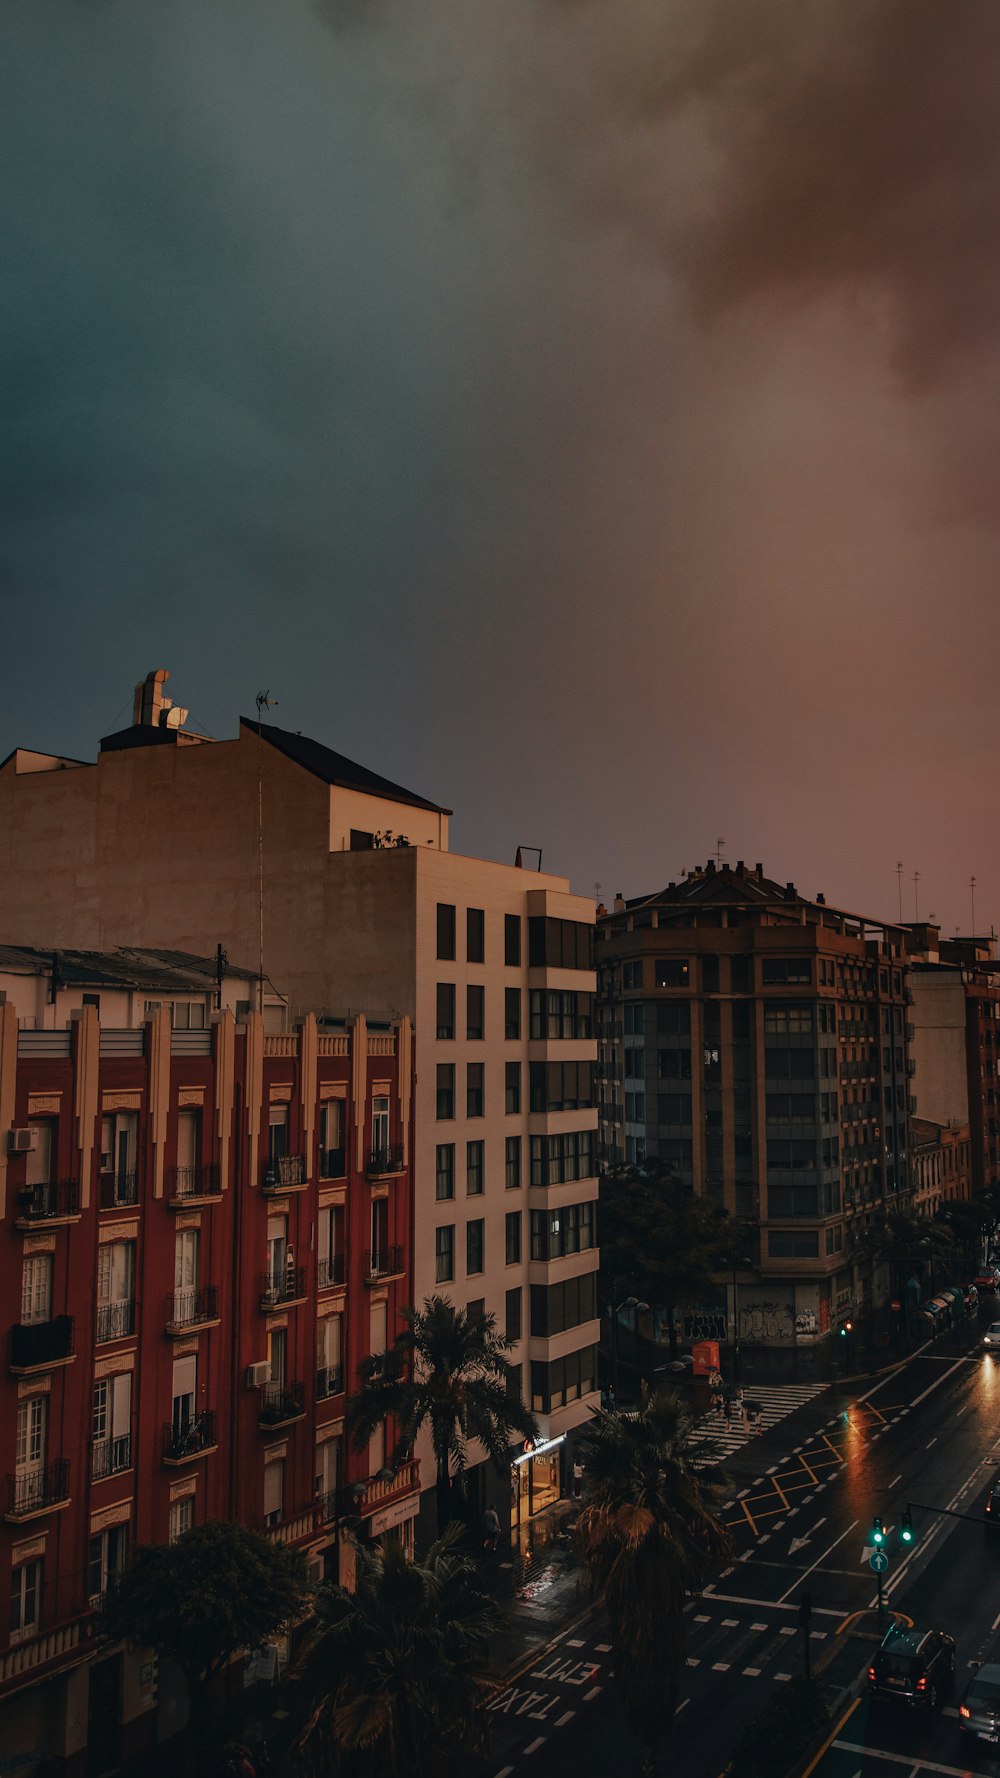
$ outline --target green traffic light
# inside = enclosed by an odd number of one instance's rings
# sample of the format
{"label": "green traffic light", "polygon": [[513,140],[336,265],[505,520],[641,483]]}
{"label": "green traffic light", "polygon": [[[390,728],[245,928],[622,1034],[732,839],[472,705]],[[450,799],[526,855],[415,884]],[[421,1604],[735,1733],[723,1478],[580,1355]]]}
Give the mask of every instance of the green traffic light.
{"label": "green traffic light", "polygon": [[872,1536],[872,1541],[877,1546],[881,1546],[884,1540],[884,1525],[881,1517],[876,1516],[873,1521]]}
{"label": "green traffic light", "polygon": [[913,1531],[911,1510],[908,1507],[901,1512],[901,1538],[903,1542],[908,1544],[912,1542],[914,1534]]}

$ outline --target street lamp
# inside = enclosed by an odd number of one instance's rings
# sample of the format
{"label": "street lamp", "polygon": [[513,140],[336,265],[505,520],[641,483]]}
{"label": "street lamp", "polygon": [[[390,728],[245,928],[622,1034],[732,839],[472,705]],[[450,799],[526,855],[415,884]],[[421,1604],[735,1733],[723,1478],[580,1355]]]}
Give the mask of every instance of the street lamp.
{"label": "street lamp", "polygon": [[612,1389],[617,1403],[619,1384],[619,1314],[622,1309],[632,1309],[637,1313],[648,1311],[650,1304],[630,1295],[612,1308],[613,1368]]}
{"label": "street lamp", "polygon": [[747,1257],[734,1256],[732,1261],[733,1323],[733,1374],[735,1383],[740,1381],[740,1360],[739,1327],[737,1297],[737,1270],[742,1267],[749,1267],[753,1262]]}

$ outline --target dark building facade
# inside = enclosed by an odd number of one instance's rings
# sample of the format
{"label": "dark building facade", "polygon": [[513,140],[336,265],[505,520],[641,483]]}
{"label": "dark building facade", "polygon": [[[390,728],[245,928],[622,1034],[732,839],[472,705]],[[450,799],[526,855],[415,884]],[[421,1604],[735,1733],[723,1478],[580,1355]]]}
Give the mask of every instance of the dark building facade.
{"label": "dark building facade", "polygon": [[608,1165],[654,1158],[670,1164],[679,1179],[717,1208],[760,1228],[755,1266],[737,1282],[741,1336],[769,1345],[820,1343],[863,1306],[865,1278],[851,1260],[858,1236],[876,1208],[908,1199],[911,1187],[907,1132],[911,1101],[907,983],[902,930],[833,907],[765,876],[762,868],[708,863],[659,893],[616,905],[598,918],[599,1114],[603,1158]]}

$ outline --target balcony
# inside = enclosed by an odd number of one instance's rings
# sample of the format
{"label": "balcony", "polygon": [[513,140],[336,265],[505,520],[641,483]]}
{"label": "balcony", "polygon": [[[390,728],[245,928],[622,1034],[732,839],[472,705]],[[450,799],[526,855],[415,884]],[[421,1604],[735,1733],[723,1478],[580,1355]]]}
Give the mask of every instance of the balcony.
{"label": "balcony", "polygon": [[388,1246],[380,1250],[365,1252],[363,1256],[363,1269],[367,1283],[372,1283],[403,1276],[405,1271],[404,1250],[402,1246]]}
{"label": "balcony", "polygon": [[131,1434],[125,1434],[92,1443],[92,1481],[96,1483],[110,1476],[128,1470],[131,1466]]}
{"label": "balcony", "polygon": [[163,1429],[162,1458],[167,1466],[179,1466],[202,1456],[217,1448],[216,1417],[214,1410],[204,1410],[190,1419],[167,1423]]}
{"label": "balcony", "polygon": [[[391,1471],[387,1469],[370,1478],[364,1485],[358,1497],[358,1510],[363,1514],[369,1513],[390,1498],[412,1492],[419,1487],[419,1459],[407,1459]],[[359,1485],[355,1484],[352,1493]]]}
{"label": "balcony", "polygon": [[66,1458],[56,1460],[41,1468],[7,1476],[7,1501],[6,1516],[8,1520],[22,1520],[42,1514],[66,1504],[69,1499],[69,1464]]}
{"label": "balcony", "polygon": [[127,1303],[99,1303],[98,1308],[98,1321],[94,1338],[100,1347],[111,1339],[126,1339],[135,1333],[135,1297]]}
{"label": "balcony", "polygon": [[343,1373],[343,1367],[338,1365],[334,1367],[326,1367],[318,1369],[316,1373],[316,1394],[317,1400],[326,1399],[341,1394],[344,1388]]}
{"label": "balcony", "polygon": [[41,1223],[49,1224],[68,1223],[77,1220],[80,1214],[80,1200],[79,1181],[65,1180],[27,1185],[20,1188],[16,1195],[15,1226],[31,1228]]}
{"label": "balcony", "polygon": [[287,1155],[268,1160],[261,1182],[262,1190],[268,1194],[277,1194],[293,1189],[304,1188],[307,1184],[305,1160],[303,1155]]}
{"label": "balcony", "polygon": [[305,1267],[285,1266],[278,1271],[262,1273],[260,1280],[260,1306],[263,1311],[304,1301],[306,1297]]}
{"label": "balcony", "polygon": [[11,1326],[9,1368],[16,1373],[24,1373],[70,1362],[75,1355],[73,1342],[74,1320],[72,1316],[62,1315],[45,1321]]}
{"label": "balcony", "polygon": [[168,1333],[179,1333],[202,1327],[218,1325],[218,1285],[207,1285],[202,1287],[176,1290],[167,1296],[166,1327]]}
{"label": "balcony", "polygon": [[389,1174],[394,1174],[403,1170],[404,1162],[402,1145],[373,1147],[367,1158],[365,1171],[368,1178],[380,1177]]}
{"label": "balcony", "polygon": [[99,1305],[97,1309],[95,1339],[98,1344],[109,1342],[132,1336],[135,1331],[135,1299],[128,1301]]}
{"label": "balcony", "polygon": [[282,1426],[303,1417],[305,1413],[305,1391],[303,1383],[272,1383],[265,1384],[260,1388],[259,1425],[263,1428],[269,1430]]}
{"label": "balcony", "polygon": [[192,1203],[217,1201],[221,1199],[221,1172],[217,1162],[205,1165],[173,1167],[167,1170],[167,1177],[169,1200],[173,1207],[184,1207]]}
{"label": "balcony", "polygon": [[139,1200],[138,1183],[138,1173],[120,1171],[116,1173],[102,1173],[99,1182],[99,1205],[102,1210],[110,1210],[137,1205]]}
{"label": "balcony", "polygon": [[330,1257],[322,1258],[318,1261],[317,1274],[317,1284],[320,1289],[342,1286],[346,1283],[346,1262],[345,1255],[341,1254]]}
{"label": "balcony", "polygon": [[346,1151],[344,1147],[321,1149],[319,1156],[319,1167],[320,1177],[325,1180],[332,1179],[340,1179],[346,1177]]}

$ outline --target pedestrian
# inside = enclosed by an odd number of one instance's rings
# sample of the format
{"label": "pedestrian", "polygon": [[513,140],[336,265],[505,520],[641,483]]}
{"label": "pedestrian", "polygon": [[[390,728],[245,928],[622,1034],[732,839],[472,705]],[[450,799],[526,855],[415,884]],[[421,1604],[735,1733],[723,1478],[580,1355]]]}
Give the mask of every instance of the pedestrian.
{"label": "pedestrian", "polygon": [[720,1387],[713,1390],[711,1398],[711,1407],[714,1414],[722,1414],[724,1405],[724,1399]]}
{"label": "pedestrian", "polygon": [[749,1424],[751,1434],[761,1433],[762,1428],[762,1413],[761,1404],[756,1401],[752,1401],[747,1404]]}
{"label": "pedestrian", "polygon": [[710,1389],[717,1392],[722,1390],[723,1379],[720,1372],[716,1366],[710,1373],[708,1380]]}
{"label": "pedestrian", "polygon": [[733,1402],[731,1398],[727,1396],[724,1400],[723,1409],[725,1419],[727,1423],[731,1423],[733,1416]]}
{"label": "pedestrian", "polygon": [[580,1500],[582,1495],[582,1485],[583,1467],[579,1462],[575,1461],[572,1468],[573,1486],[573,1496],[575,1500]]}
{"label": "pedestrian", "polygon": [[483,1515],[482,1525],[483,1533],[483,1549],[494,1554],[497,1549],[500,1531],[500,1521],[495,1505],[490,1502]]}

